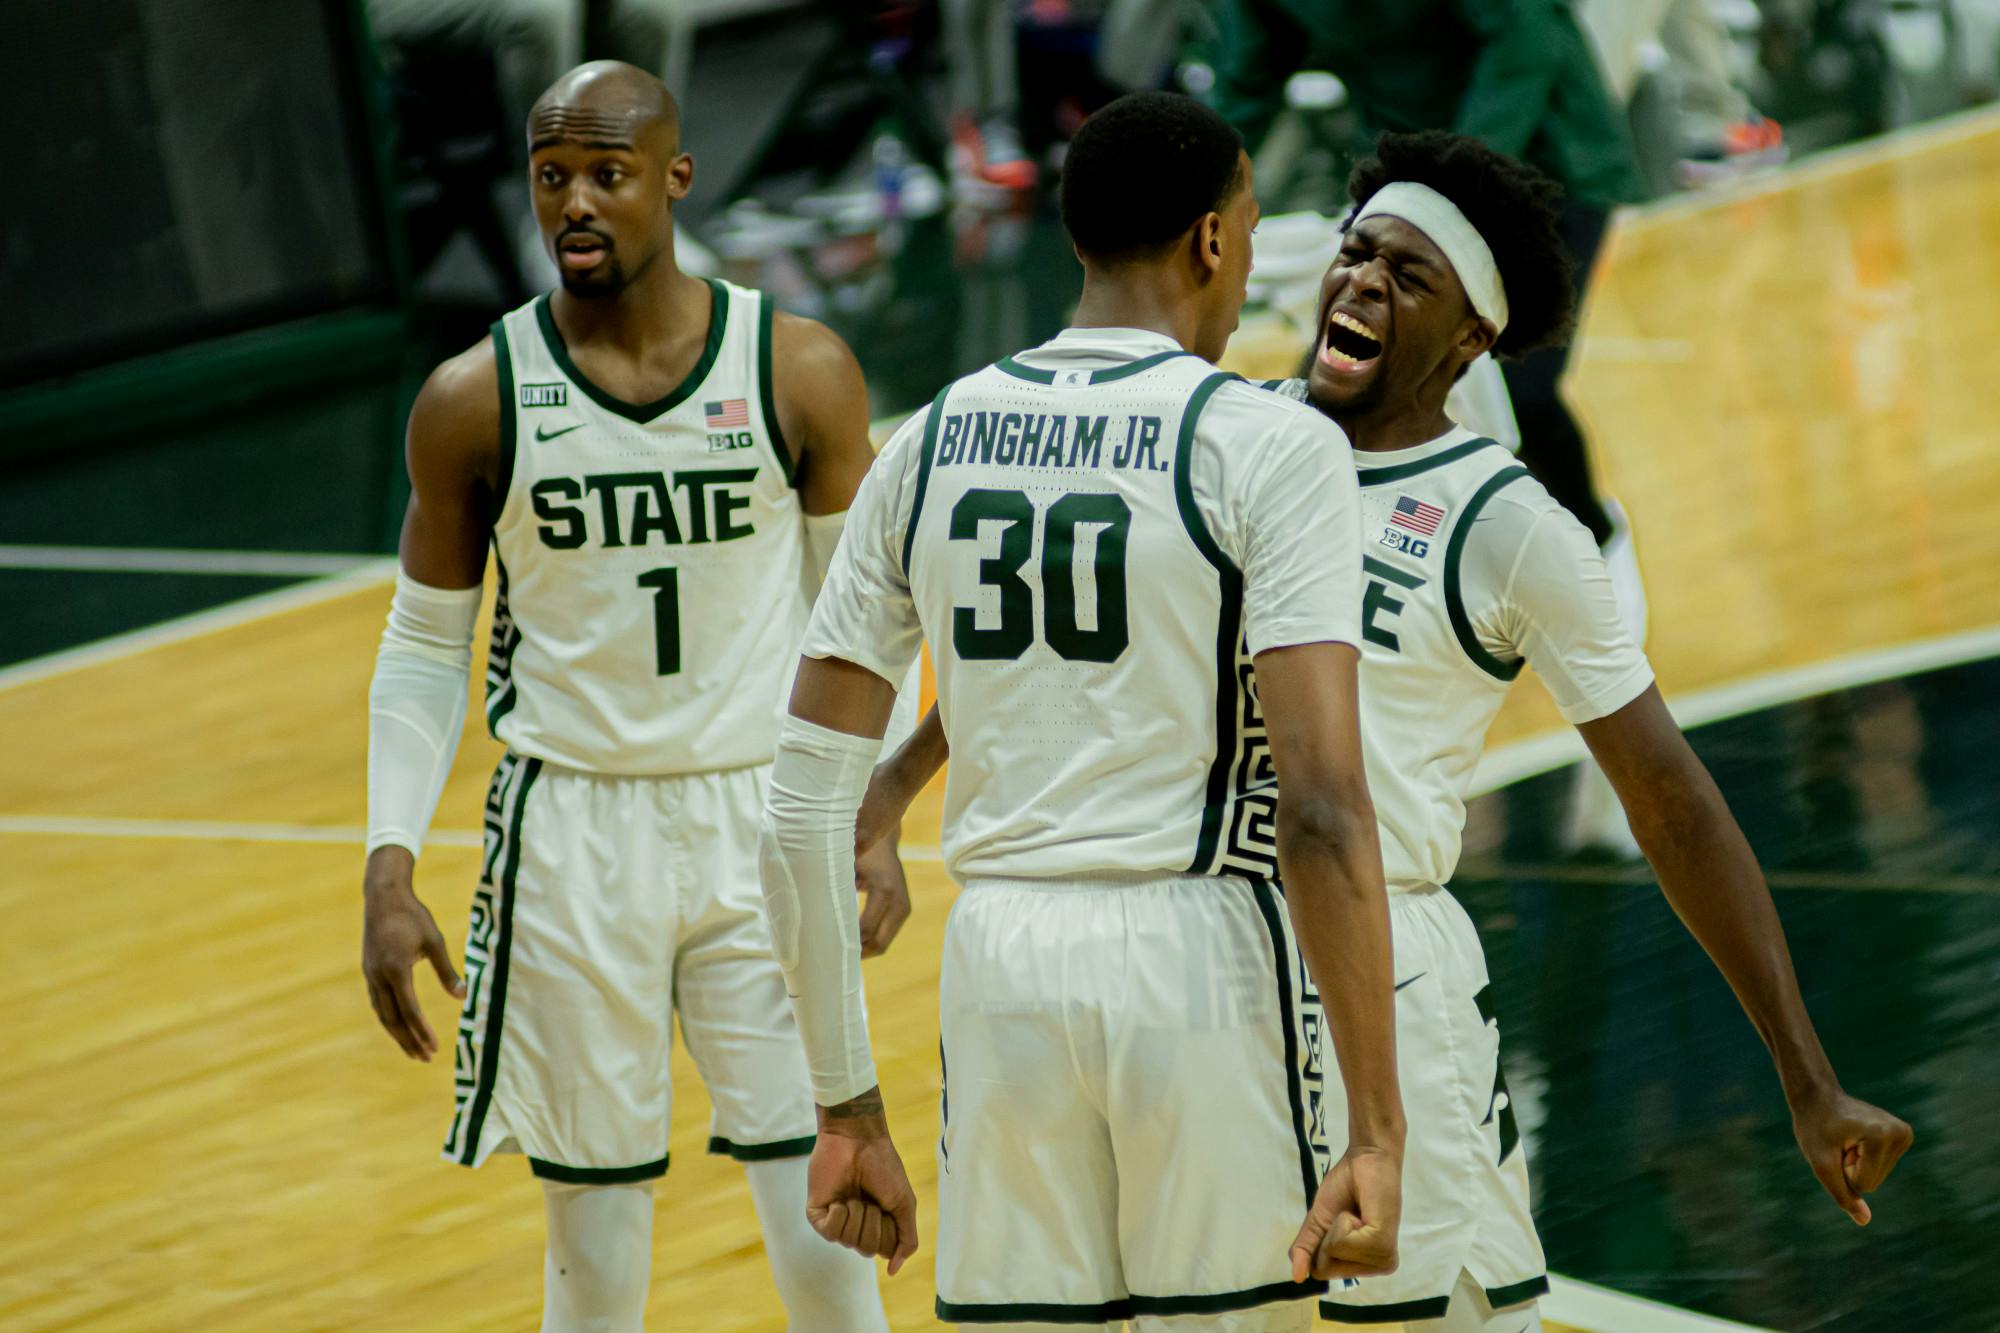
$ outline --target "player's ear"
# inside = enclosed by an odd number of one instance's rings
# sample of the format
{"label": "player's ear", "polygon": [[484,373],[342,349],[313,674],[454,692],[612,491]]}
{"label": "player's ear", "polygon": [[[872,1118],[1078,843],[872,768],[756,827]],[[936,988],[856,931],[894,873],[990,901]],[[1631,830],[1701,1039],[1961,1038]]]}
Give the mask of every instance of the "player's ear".
{"label": "player's ear", "polygon": [[1498,336],[1497,328],[1491,321],[1474,313],[1464,322],[1458,344],[1464,360],[1468,362],[1491,349]]}
{"label": "player's ear", "polygon": [[1209,212],[1197,221],[1192,231],[1196,265],[1206,274],[1211,274],[1221,269],[1224,243],[1222,218],[1219,213]]}
{"label": "player's ear", "polygon": [[686,198],[691,190],[695,168],[695,158],[689,153],[678,153],[667,164],[667,193],[670,199],[678,202]]}

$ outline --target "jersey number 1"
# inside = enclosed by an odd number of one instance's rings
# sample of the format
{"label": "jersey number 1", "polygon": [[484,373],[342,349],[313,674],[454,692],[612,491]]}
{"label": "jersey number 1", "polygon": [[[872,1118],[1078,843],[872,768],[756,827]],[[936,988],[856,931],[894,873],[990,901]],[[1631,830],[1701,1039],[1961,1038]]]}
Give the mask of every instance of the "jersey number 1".
{"label": "jersey number 1", "polygon": [[676,674],[681,670],[681,642],[678,609],[678,570],[673,567],[663,567],[637,577],[639,587],[654,589],[657,674],[661,676]]}
{"label": "jersey number 1", "polygon": [[[1123,498],[1110,493],[1071,493],[1056,501],[1046,512],[1042,558],[1043,628],[1047,644],[1064,660],[1107,663],[1117,660],[1129,644],[1126,604],[1126,551],[1131,513]],[[953,646],[960,660],[1013,660],[1020,657],[1034,641],[1033,592],[1020,573],[1031,557],[1036,514],[1033,502],[1021,491],[975,489],[967,491],[952,509],[948,535],[951,540],[978,540],[981,521],[1004,522],[998,556],[979,560],[979,582],[999,591],[1000,624],[993,628],[979,628],[974,607],[953,608]],[[1093,562],[1097,626],[1089,631],[1079,625],[1074,570],[1077,528],[1086,524],[1099,526]]]}

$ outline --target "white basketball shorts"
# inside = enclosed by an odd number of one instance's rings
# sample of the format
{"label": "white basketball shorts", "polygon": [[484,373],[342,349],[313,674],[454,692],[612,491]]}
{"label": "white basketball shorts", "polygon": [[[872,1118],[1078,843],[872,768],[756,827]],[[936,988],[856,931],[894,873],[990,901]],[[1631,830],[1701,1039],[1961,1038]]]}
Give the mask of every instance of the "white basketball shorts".
{"label": "white basketball shorts", "polygon": [[[1460,904],[1445,890],[1434,887],[1390,894],[1396,982],[1398,1066],[1407,1127],[1398,1269],[1390,1275],[1336,1284],[1319,1306],[1322,1319],[1357,1325],[1442,1318],[1461,1270],[1471,1274],[1495,1310],[1533,1300],[1548,1291],[1545,1261],[1531,1213],[1526,1157],[1498,1061],[1498,1025],[1492,1018],[1485,962],[1476,929]],[[1345,1150],[1346,1110],[1343,1086],[1330,1068],[1323,1121],[1330,1161]]]}
{"label": "white basketball shorts", "polygon": [[664,778],[603,776],[570,770],[509,752],[497,768],[485,809],[485,855],[471,914],[465,964],[468,992],[456,1037],[456,1108],[442,1154],[450,1161],[476,1167],[497,1150],[523,1153],[537,1176],[572,1183],[616,1183],[655,1178],[667,1169],[671,1095],[669,1061],[675,1012],[712,1104],[710,1151],[749,1161],[810,1153],[816,1122],[806,1064],[764,915],[756,846],[769,769],[764,766]]}
{"label": "white basketball shorts", "polygon": [[1110,1323],[1242,1311],[1288,1302],[1298,1308],[1241,1320],[1245,1327],[1306,1327],[1323,1282],[1292,1283],[1288,1251],[1318,1184],[1308,1132],[1310,1078],[1301,979],[1284,901],[1275,889],[1243,879],[1141,876],[1114,880],[973,880],[956,902],[948,923],[940,977],[943,1078],[936,1314],[955,1323]]}

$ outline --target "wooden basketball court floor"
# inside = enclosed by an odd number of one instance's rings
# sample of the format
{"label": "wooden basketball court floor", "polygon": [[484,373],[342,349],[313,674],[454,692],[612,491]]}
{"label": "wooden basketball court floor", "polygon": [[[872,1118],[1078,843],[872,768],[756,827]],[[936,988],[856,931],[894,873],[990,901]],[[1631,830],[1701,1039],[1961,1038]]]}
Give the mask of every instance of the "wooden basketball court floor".
{"label": "wooden basketball court floor", "polygon": [[[12,1329],[525,1329],[538,1317],[542,1226],[538,1190],[517,1162],[469,1172],[436,1161],[451,1101],[449,1064],[411,1065],[376,1027],[357,972],[366,686],[389,591],[379,564],[0,676],[0,979],[8,1073],[0,1083],[0,1327]],[[1594,433],[1605,476],[1632,515],[1651,595],[1653,659],[1669,697],[1715,714],[1929,665],[2000,655],[2000,392],[1992,355],[2000,333],[2000,119],[1988,114],[1850,151],[1725,197],[1688,201],[1629,218],[1611,240],[1571,388]],[[704,1152],[706,1103],[686,1059],[677,1057],[672,1170],[659,1190],[651,1328],[780,1329],[741,1172]],[[932,1328],[937,954],[952,891],[936,861],[936,793],[908,826],[916,914],[889,956],[866,967],[889,1112],[923,1200],[924,1251],[884,1292],[894,1328]],[[454,944],[463,939],[491,741],[469,728],[418,884]],[[1538,687],[1524,687],[1497,726],[1494,783],[1573,755]],[[1548,1308],[1577,1327],[1623,1330],[1720,1326],[1569,1287]],[[428,1017],[448,1031],[453,1006],[421,976]]]}

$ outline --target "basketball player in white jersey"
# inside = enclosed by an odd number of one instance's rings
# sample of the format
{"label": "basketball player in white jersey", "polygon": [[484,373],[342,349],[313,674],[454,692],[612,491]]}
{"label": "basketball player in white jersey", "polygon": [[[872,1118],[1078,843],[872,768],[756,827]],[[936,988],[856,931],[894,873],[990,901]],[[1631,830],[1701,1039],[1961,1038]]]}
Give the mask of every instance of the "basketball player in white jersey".
{"label": "basketball player in white jersey", "polygon": [[[1357,207],[1321,291],[1319,336],[1308,377],[1265,386],[1316,407],[1342,426],[1355,448],[1366,540],[1361,706],[1369,782],[1379,818],[1395,935],[1399,1072],[1409,1122],[1401,1262],[1396,1274],[1340,1285],[1320,1307],[1336,1323],[1403,1323],[1415,1333],[1539,1328],[1533,1300],[1548,1289],[1522,1149],[1501,1071],[1483,953],[1470,919],[1444,887],[1458,863],[1466,797],[1487,729],[1524,662],[1532,665],[1611,779],[1672,905],[1724,974],[1772,1051],[1802,1151],[1824,1188],[1860,1223],[1870,1215],[1860,1195],[1879,1186],[1911,1141],[1906,1123],[1843,1093],[1804,1009],[1770,893],[1720,794],[1677,728],[1620,616],[1603,558],[1587,532],[1503,448],[1451,422],[1443,408],[1451,384],[1481,354],[1527,350],[1568,333],[1574,303],[1547,181],[1468,137],[1389,134],[1348,184]],[[944,758],[944,738],[929,718],[870,791],[862,841],[893,819]],[[1327,1117],[1330,1150],[1340,1149],[1338,1114]]]}
{"label": "basketball player in white jersey", "polygon": [[[428,1060],[441,1046],[418,1005],[411,970],[420,957],[465,1005],[454,1045],[457,1108],[443,1151],[448,1160],[477,1167],[496,1151],[525,1154],[546,1195],[545,1331],[640,1329],[652,1251],[652,1182],[668,1169],[671,1028],[676,1015],[714,1104],[709,1148],[744,1163],[779,1293],[797,1330],[885,1329],[872,1265],[823,1242],[805,1222],[805,1167],[815,1131],[810,1082],[757,886],[756,836],[780,714],[812,597],[870,454],[863,378],[848,348],[822,326],[781,314],[758,292],[684,276],[674,264],[672,210],[693,179],[672,96],[648,73],[602,62],[576,68],[541,97],[528,122],[534,207],[563,286],[497,321],[489,338],[435,370],[412,408],[407,450],[413,493],[401,540],[401,570],[372,688],[364,971],[379,1020],[408,1055]],[[490,728],[508,747],[487,796],[485,853],[460,983],[433,918],[413,893],[413,868],[461,732],[473,626],[490,544],[499,574],[485,699]],[[908,910],[893,850],[864,859],[868,946],[879,951]]]}
{"label": "basketball player in white jersey", "polygon": [[[1394,1261],[1402,1118],[1396,1093],[1386,911],[1355,710],[1360,551],[1345,441],[1322,417],[1214,369],[1244,297],[1255,203],[1239,138],[1213,111],[1177,94],[1136,94],[1097,112],[1077,134],[1065,166],[1061,209],[1086,276],[1073,326],[1052,341],[953,383],[893,438],[867,477],[813,618],[775,766],[763,844],[765,888],[822,1108],[809,1197],[821,1233],[899,1263],[917,1244],[909,1187],[886,1127],[861,1009],[850,880],[856,819],[894,691],[922,636],[933,644],[943,725],[958,751],[943,815],[946,867],[966,887],[949,920],[940,980],[943,1078],[937,1316],[962,1325],[1305,1329],[1326,1279],[1387,1270]],[[1308,1139],[1318,1097],[1316,983],[1348,1079],[1346,1152],[1321,1181]]]}

